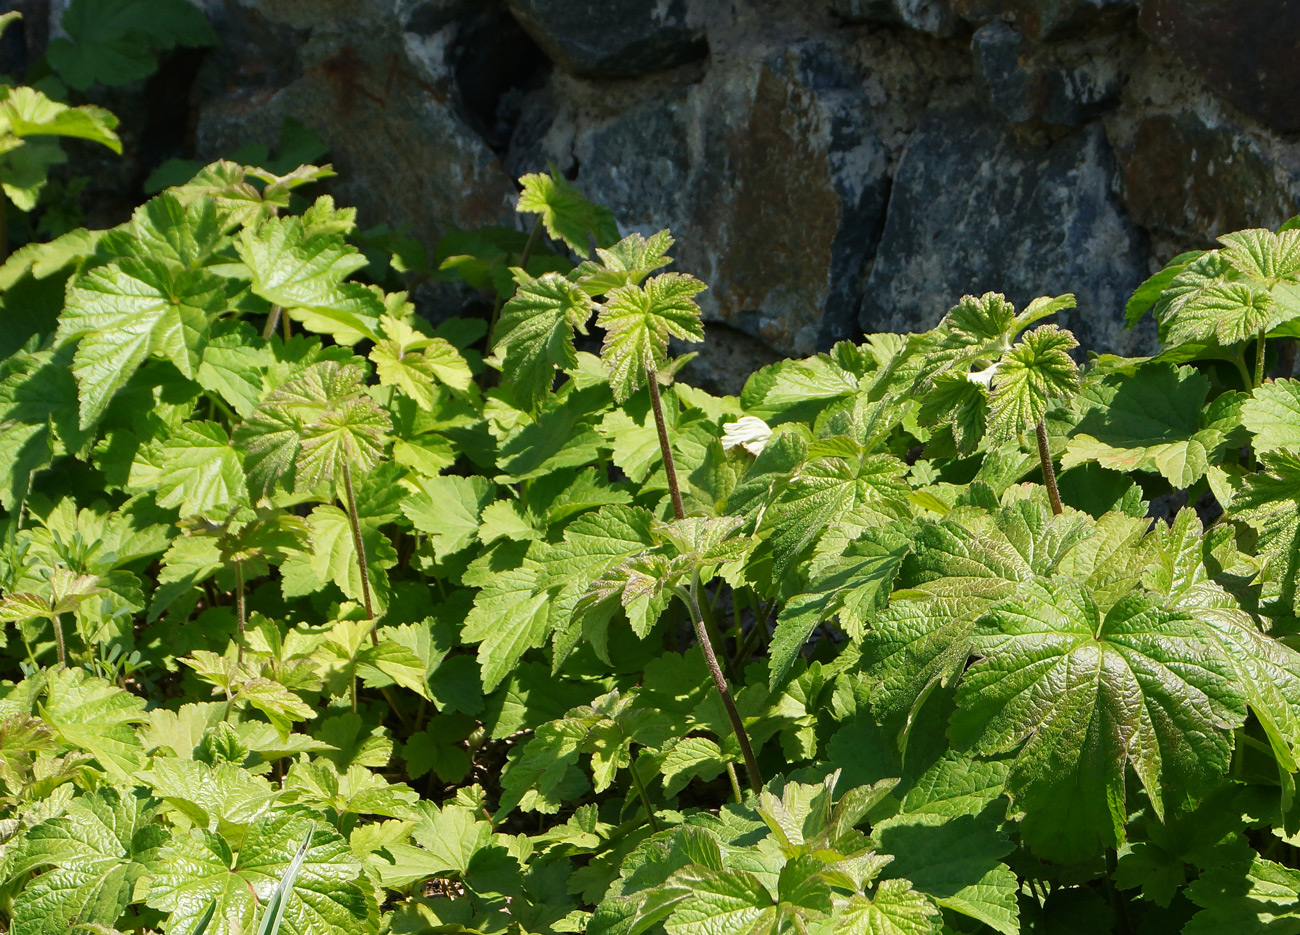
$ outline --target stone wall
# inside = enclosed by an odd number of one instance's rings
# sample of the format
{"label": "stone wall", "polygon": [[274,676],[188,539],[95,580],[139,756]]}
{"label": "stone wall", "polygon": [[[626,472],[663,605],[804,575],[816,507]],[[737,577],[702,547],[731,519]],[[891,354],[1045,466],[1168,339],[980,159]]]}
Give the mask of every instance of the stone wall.
{"label": "stone wall", "polygon": [[334,194],[359,207],[362,224],[405,224],[431,243],[449,226],[512,222],[513,178],[554,163],[591,197],[611,207],[625,231],[673,229],[679,267],[711,283],[703,303],[711,325],[701,376],[730,387],[748,369],[780,355],[804,355],[865,331],[929,328],[962,293],[1000,290],[1019,303],[1043,293],[1076,292],[1080,308],[1064,317],[1086,347],[1130,353],[1149,345],[1151,333],[1123,331],[1122,306],[1134,287],[1169,256],[1242,226],[1276,226],[1296,212],[1300,186],[1300,2],[1274,0],[201,0],[225,42],[200,68],[193,88],[190,148],[203,159],[225,154],[251,139],[273,143],[287,114],[320,133],[339,172]]}

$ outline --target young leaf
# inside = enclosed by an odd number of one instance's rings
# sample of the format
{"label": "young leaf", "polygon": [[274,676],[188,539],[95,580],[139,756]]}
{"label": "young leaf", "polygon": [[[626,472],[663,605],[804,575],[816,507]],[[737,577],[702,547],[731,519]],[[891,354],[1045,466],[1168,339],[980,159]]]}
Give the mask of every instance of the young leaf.
{"label": "young leaf", "polygon": [[990,403],[989,430],[997,438],[1007,438],[1039,423],[1054,402],[1066,399],[1077,390],[1079,383],[1077,366],[1067,352],[1078,345],[1072,334],[1053,325],[1043,325],[1025,334],[1019,343],[1005,354],[994,377]]}
{"label": "young leaf", "polygon": [[250,483],[256,490],[267,491],[283,476],[291,488],[309,489],[340,477],[345,465],[360,474],[372,470],[381,457],[391,422],[382,409],[364,392],[360,368],[327,360],[310,365],[269,394],[248,419],[236,428],[233,440],[246,450],[245,465]]}
{"label": "young leaf", "polygon": [[669,336],[696,342],[704,340],[699,309],[693,298],[707,287],[695,278],[685,274],[668,273],[649,278],[642,287],[626,286],[612,290],[597,316],[597,324],[607,331],[602,350],[602,358],[610,375],[610,384],[617,401],[623,402],[645,382],[647,372],[656,373],[665,363]]}
{"label": "young leaf", "polygon": [[1262,599],[1280,601],[1283,611],[1290,614],[1296,606],[1297,580],[1296,556],[1300,553],[1300,457],[1288,449],[1259,454],[1263,472],[1247,476],[1245,487],[1234,497],[1231,516],[1248,522],[1259,530],[1258,554],[1263,566],[1257,579],[1263,583]]}
{"label": "young leaf", "polygon": [[217,423],[193,421],[185,424],[170,435],[160,448],[160,469],[154,481],[158,494],[156,503],[163,507],[178,507],[183,517],[227,507],[243,500],[246,488],[245,478],[237,451],[231,447],[225,430]]}
{"label": "young leaf", "polygon": [[507,384],[514,389],[519,403],[527,409],[535,409],[551,386],[556,368],[563,370],[576,368],[578,361],[573,341],[573,330],[586,334],[586,324],[594,307],[590,298],[577,286],[556,273],[548,273],[535,280],[520,279],[515,295],[503,307],[497,330],[495,349],[498,354],[503,353],[503,374]]}
{"label": "young leaf", "polygon": [[195,377],[209,322],[224,308],[225,298],[220,279],[203,272],[183,272],[152,259],[127,259],[95,268],[70,283],[66,306],[56,334],[57,343],[80,338],[72,366],[79,386],[81,425],[88,428],[101,416],[112,397],[151,354],[169,359],[185,377]]}
{"label": "young leaf", "polygon": [[516,209],[519,213],[538,214],[549,236],[564,243],[581,256],[587,256],[590,250],[589,238],[594,238],[597,246],[608,246],[618,240],[618,230],[613,215],[608,209],[590,202],[567,180],[552,168],[550,174],[526,174],[519,179],[522,190]]}

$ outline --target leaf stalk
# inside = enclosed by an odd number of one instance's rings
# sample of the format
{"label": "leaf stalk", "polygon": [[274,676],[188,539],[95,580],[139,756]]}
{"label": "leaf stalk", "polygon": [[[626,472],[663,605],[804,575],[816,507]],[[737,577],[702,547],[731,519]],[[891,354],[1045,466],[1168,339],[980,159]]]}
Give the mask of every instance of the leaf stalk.
{"label": "leaf stalk", "polygon": [[1035,426],[1039,456],[1046,487],[1054,515],[1062,515],[1063,508],[1058,489],[1044,421],[1040,419]]}

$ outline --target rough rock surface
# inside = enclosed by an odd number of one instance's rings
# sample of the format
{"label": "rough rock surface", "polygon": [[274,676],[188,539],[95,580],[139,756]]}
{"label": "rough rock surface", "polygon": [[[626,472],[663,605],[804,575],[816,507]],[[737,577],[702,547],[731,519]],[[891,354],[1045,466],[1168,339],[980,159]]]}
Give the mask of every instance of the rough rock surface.
{"label": "rough rock surface", "polygon": [[850,23],[878,22],[902,25],[940,37],[951,37],[959,31],[960,19],[949,0],[831,0],[830,8],[833,14]]}
{"label": "rough rock surface", "polygon": [[1143,0],[1140,19],[1142,31],[1175,55],[1218,94],[1245,114],[1286,132],[1300,130],[1300,97],[1295,92],[1298,53],[1300,49],[1300,4],[1289,2],[1242,2],[1238,0]]}
{"label": "rough rock surface", "polygon": [[1018,139],[996,116],[969,107],[963,111],[930,114],[917,126],[895,175],[886,224],[867,286],[860,323],[865,330],[904,330],[932,326],[964,293],[1002,292],[1020,307],[1036,296],[1074,292],[1079,308],[1060,317],[1085,346],[1129,349],[1137,339],[1123,330],[1123,303],[1148,272],[1143,240],[1111,192],[1115,164],[1100,126],[1045,144]]}
{"label": "rough rock surface", "polygon": [[1051,40],[1063,38],[1110,25],[1136,6],[1135,0],[952,0],[955,10],[966,19],[975,23],[985,23],[995,19],[1006,19],[1014,22],[1021,33],[1034,40]]}
{"label": "rough rock surface", "polygon": [[972,37],[972,49],[977,73],[988,91],[990,103],[1011,123],[1021,123],[1036,120],[1067,126],[1080,126],[1101,113],[1119,94],[1124,78],[1122,67],[1113,59],[1090,54],[1085,50],[1061,51],[1050,46],[1034,45],[1006,22],[999,20],[983,25]]}
{"label": "rough rock surface", "polygon": [[[409,54],[393,55],[394,48],[403,49],[410,33],[375,31],[372,24],[384,21],[370,3],[345,2],[304,4],[289,0],[265,0],[252,10],[233,6],[215,21],[225,43],[223,78],[199,108],[196,144],[201,157],[214,158],[252,140],[274,143],[287,115],[306,123],[330,147],[329,158],[340,176],[330,186],[338,199],[357,206],[361,225],[409,225],[411,232],[432,242],[451,224],[468,227],[511,220],[514,189],[498,158],[465,118],[456,92],[454,62],[450,58],[436,75]],[[292,61],[270,53],[287,45],[292,49]]]}
{"label": "rough rock surface", "polygon": [[1276,227],[1299,211],[1300,176],[1272,158],[1265,141],[1236,124],[1208,123],[1197,115],[1157,113],[1140,120],[1131,143],[1122,154],[1123,189],[1129,214],[1139,224],[1187,243],[1208,244],[1218,235],[1247,227]]}
{"label": "rough rock surface", "polygon": [[686,0],[622,0],[616,4],[603,0],[509,0],[510,11],[554,62],[572,74],[592,78],[626,78],[659,71],[705,57],[709,50],[705,31],[687,22]]}

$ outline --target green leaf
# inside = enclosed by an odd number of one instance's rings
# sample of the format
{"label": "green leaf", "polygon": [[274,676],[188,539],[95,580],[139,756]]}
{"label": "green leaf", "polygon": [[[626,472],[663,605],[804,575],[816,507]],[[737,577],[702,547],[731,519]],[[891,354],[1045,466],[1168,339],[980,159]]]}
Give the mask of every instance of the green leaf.
{"label": "green leaf", "polygon": [[51,40],[48,52],[50,63],[68,85],[82,92],[95,82],[111,85],[126,84],[146,77],[156,70],[158,53],[176,46],[200,47],[217,45],[217,38],[202,13],[182,0],[74,0],[63,15],[61,23],[67,37]]}
{"label": "green leaf", "polygon": [[883,529],[867,531],[862,538],[851,543],[842,556],[823,570],[809,583],[808,592],[792,597],[781,610],[769,649],[769,683],[773,688],[783,679],[814,629],[836,613],[840,614],[842,626],[851,636],[862,637],[867,617],[884,606],[896,575],[910,549],[910,543],[905,536]]}
{"label": "green leaf", "polygon": [[974,649],[982,658],[964,674],[950,733],[956,745],[987,755],[1019,750],[1007,787],[1025,813],[1021,834],[1046,860],[1079,861],[1123,840],[1126,768],[1133,768],[1158,815],[1163,815],[1165,789],[1192,796],[1218,778],[1230,763],[1231,745],[1227,732],[1242,722],[1245,702],[1219,645],[1204,625],[1184,612],[1162,609],[1142,593],[1125,597],[1102,616],[1090,592],[1077,584],[1035,580],[1022,584],[1017,596],[997,604],[978,624]]}
{"label": "green leaf", "polygon": [[1300,449],[1300,381],[1289,379],[1279,379],[1256,388],[1251,397],[1241,407],[1242,424],[1254,435],[1253,446],[1257,452],[1266,452],[1288,447]]}
{"label": "green leaf", "polygon": [[535,410],[551,387],[556,367],[565,370],[577,368],[578,360],[573,341],[574,328],[586,335],[585,326],[594,307],[590,298],[577,286],[558,274],[548,273],[535,280],[520,280],[514,296],[503,306],[496,333],[495,351],[503,356],[503,378],[514,391],[521,406]]}
{"label": "green leaf", "polygon": [[72,367],[79,386],[82,427],[91,426],[103,412],[115,392],[120,389],[150,355],[169,359],[186,377],[195,377],[209,322],[226,307],[221,281],[206,273],[179,271],[157,260],[124,259],[112,264],[97,267],[71,282],[56,338],[60,342],[80,338]]}
{"label": "green leaf", "polygon": [[634,232],[607,249],[598,245],[596,251],[599,262],[586,261],[578,266],[581,287],[589,295],[601,295],[621,286],[638,285],[650,273],[672,262],[666,254],[674,242],[670,233],[663,229],[647,239],[638,232]]}
{"label": "green leaf", "polygon": [[994,376],[990,399],[989,430],[997,438],[1007,438],[1042,421],[1052,403],[1066,399],[1076,391],[1079,385],[1078,368],[1067,352],[1078,345],[1073,335],[1054,325],[1043,325],[1025,334],[1019,343],[1004,355]]}
{"label": "green leaf", "polygon": [[910,489],[905,480],[906,465],[890,455],[867,455],[862,457],[825,457],[807,462],[767,511],[764,526],[770,528],[776,575],[783,575],[807,546],[826,533],[845,543],[868,529],[911,517],[911,510],[907,500]]}
{"label": "green leaf", "polygon": [[51,100],[35,88],[20,86],[6,89],[7,93],[0,100],[0,140],[10,135],[20,139],[35,136],[53,136],[78,138],[100,143],[120,155],[122,151],[121,142],[114,131],[118,122],[116,117],[102,108],[92,105],[73,107]]}
{"label": "green leaf", "polygon": [[515,209],[520,213],[538,214],[549,236],[564,243],[581,256],[588,256],[590,249],[589,238],[594,238],[597,246],[609,246],[618,240],[618,230],[612,212],[591,202],[553,168],[549,174],[526,174],[518,180],[523,189]]}
{"label": "green leaf", "polygon": [[1187,897],[1200,908],[1183,929],[1184,935],[1220,935],[1227,932],[1251,935],[1293,935],[1300,932],[1300,912],[1296,908],[1300,895],[1300,872],[1252,854],[1248,866],[1233,864],[1209,868],[1185,889]]}
{"label": "green leaf", "polygon": [[162,507],[179,507],[182,517],[206,512],[241,502],[245,498],[246,483],[238,452],[231,447],[225,429],[213,422],[191,421],[171,433],[160,449],[160,470],[151,486],[157,490],[157,504]]}
{"label": "green leaf", "polygon": [[309,489],[339,478],[346,468],[360,475],[373,469],[382,456],[391,423],[386,413],[365,393],[360,368],[327,360],[309,365],[266,396],[251,416],[236,428],[233,440],[247,451],[244,461],[251,486],[266,492],[283,476],[291,488]]}
{"label": "green leaf", "polygon": [[934,903],[910,887],[908,881],[895,879],[882,882],[871,898],[854,894],[837,915],[835,931],[849,935],[930,935],[940,930],[939,910]]}
{"label": "green leaf", "polygon": [[347,244],[339,234],[310,234],[299,217],[269,217],[255,228],[243,228],[235,242],[235,249],[251,273],[253,292],[269,302],[287,309],[301,308],[327,310],[334,309],[347,327],[376,342],[380,341],[378,303],[356,306],[348,302],[364,301],[354,284],[344,284],[345,278],[366,264],[365,257]]}
{"label": "green leaf", "polygon": [[996,819],[987,812],[980,815],[964,815],[939,824],[905,815],[880,821],[873,829],[872,838],[881,853],[894,855],[894,860],[884,868],[883,875],[889,879],[909,881],[912,888],[930,897],[941,906],[978,920],[1004,935],[1017,935],[1020,931],[1016,895],[1019,885],[1014,873],[1000,860],[1014,849],[1005,834],[998,830]]}
{"label": "green leaf", "polygon": [[152,812],[145,798],[108,787],[73,800],[61,817],[50,819],[27,831],[15,867],[8,872],[43,871],[22,889],[13,905],[12,935],[41,935],[56,930],[63,931],[77,923],[113,926],[131,901],[137,883],[155,868],[159,849],[167,840],[167,831],[151,822]]}
{"label": "green leaf", "polygon": [[627,286],[612,290],[598,314],[597,324],[606,330],[602,358],[610,375],[610,385],[617,401],[623,402],[646,381],[647,373],[654,374],[665,364],[669,337],[698,342],[704,339],[699,309],[693,298],[707,287],[690,275],[669,273],[655,276],[640,287]]}
{"label": "green leaf", "polygon": [[491,691],[509,676],[524,652],[543,643],[549,633],[550,601],[546,592],[537,590],[537,569],[534,564],[493,573],[476,597],[473,609],[466,618],[462,638],[467,643],[478,643],[478,660],[481,667],[484,691]]}
{"label": "green leaf", "polygon": [[441,338],[425,337],[404,323],[386,316],[382,320],[385,331],[390,337],[375,344],[368,355],[376,367],[381,385],[398,387],[426,411],[433,411],[436,403],[435,385],[443,383],[462,393],[467,391],[472,382],[472,375],[468,364],[451,343]]}
{"label": "green leaf", "polygon": [[250,827],[237,848],[216,834],[198,828],[177,836],[163,853],[150,883],[147,904],[168,913],[167,931],[189,931],[213,899],[218,907],[208,935],[238,935],[252,928],[258,900],[267,899],[294,859],[302,838],[312,826],[311,841],[290,897],[286,900],[281,930],[288,935],[343,935],[372,929],[372,903],[356,881],[362,869],[344,839],[331,828],[291,811],[276,811],[259,818]]}
{"label": "green leaf", "polygon": [[745,935],[775,931],[778,914],[777,902],[755,874],[739,870],[711,870],[704,867],[693,867],[680,874],[673,880],[689,894],[689,898],[678,904],[663,928],[671,935],[693,935],[707,931],[712,935]]}
{"label": "green leaf", "polygon": [[1157,302],[1162,292],[1171,284],[1173,280],[1188,264],[1202,256],[1205,251],[1193,251],[1180,254],[1174,257],[1159,271],[1143,282],[1129,299],[1125,307],[1125,323],[1127,328],[1133,328]]}
{"label": "green leaf", "polygon": [[1233,498],[1231,516],[1247,521],[1259,531],[1258,554],[1263,564],[1257,579],[1263,584],[1261,597],[1265,600],[1278,600],[1289,614],[1296,606],[1297,578],[1297,558],[1300,554],[1300,456],[1288,450],[1261,453],[1259,457],[1263,471],[1246,476],[1244,488]]}
{"label": "green leaf", "polygon": [[102,679],[92,676],[80,669],[60,669],[51,675],[46,701],[39,709],[40,717],[51,726],[60,742],[90,753],[111,776],[123,781],[141,765],[142,748],[134,726],[145,721],[145,701]]}
{"label": "green leaf", "polygon": [[401,503],[402,512],[418,530],[427,534],[436,557],[444,558],[472,545],[478,538],[480,527],[480,516],[487,505],[493,501],[495,488],[487,479],[480,477],[446,476],[428,478],[412,478],[408,480],[415,492],[404,497]]}
{"label": "green leaf", "polygon": [[669,749],[660,767],[665,793],[671,797],[686,788],[692,779],[698,778],[707,782],[719,776],[731,761],[714,741],[701,737],[684,737]]}
{"label": "green leaf", "polygon": [[1158,471],[1176,488],[1187,488],[1205,474],[1212,453],[1226,440],[1223,432],[1204,424],[1209,380],[1193,367],[1174,367],[1167,364],[1146,364],[1130,375],[1112,374],[1084,389],[1078,401],[1083,414],[1074,430],[1062,459],[1063,470],[1094,460],[1103,467],[1126,472],[1133,470]]}

